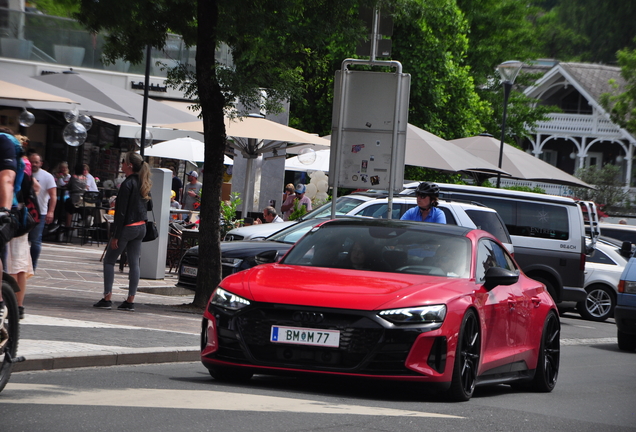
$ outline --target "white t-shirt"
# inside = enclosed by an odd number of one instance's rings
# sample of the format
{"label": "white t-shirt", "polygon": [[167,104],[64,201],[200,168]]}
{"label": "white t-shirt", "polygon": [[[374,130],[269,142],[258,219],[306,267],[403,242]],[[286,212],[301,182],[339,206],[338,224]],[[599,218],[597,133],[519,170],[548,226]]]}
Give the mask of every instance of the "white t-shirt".
{"label": "white t-shirt", "polygon": [[96,182],[93,176],[90,173],[86,175],[88,191],[91,191],[98,192],[98,188],[96,184]]}
{"label": "white t-shirt", "polygon": [[40,184],[41,188],[38,194],[38,202],[40,209],[40,215],[46,215],[48,211],[48,203],[50,198],[48,190],[52,188],[56,190],[56,182],[53,176],[48,172],[42,169],[41,169],[36,172],[33,172],[33,176]]}

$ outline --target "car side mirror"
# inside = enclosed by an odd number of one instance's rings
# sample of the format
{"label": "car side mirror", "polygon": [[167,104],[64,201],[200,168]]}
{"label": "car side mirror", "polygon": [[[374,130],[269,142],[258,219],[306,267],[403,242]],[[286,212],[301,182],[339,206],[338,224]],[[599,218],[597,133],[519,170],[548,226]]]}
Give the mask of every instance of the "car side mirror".
{"label": "car side mirror", "polygon": [[519,281],[519,276],[518,272],[513,271],[498,267],[491,267],[486,271],[485,278],[484,286],[486,290],[490,291],[497,286],[502,285],[511,285]]}
{"label": "car side mirror", "polygon": [[279,252],[275,250],[268,250],[270,251],[265,251],[260,253],[255,256],[255,259],[256,265],[266,264],[269,263],[273,263],[277,261]]}

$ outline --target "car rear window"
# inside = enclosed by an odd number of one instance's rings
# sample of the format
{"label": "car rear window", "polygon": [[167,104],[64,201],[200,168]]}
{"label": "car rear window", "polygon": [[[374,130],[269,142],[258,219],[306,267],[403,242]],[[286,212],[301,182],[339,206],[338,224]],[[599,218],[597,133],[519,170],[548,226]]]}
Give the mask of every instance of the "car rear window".
{"label": "car rear window", "polygon": [[478,210],[466,210],[466,212],[477,228],[488,232],[494,236],[502,243],[512,243],[507,231],[503,223],[496,213]]}

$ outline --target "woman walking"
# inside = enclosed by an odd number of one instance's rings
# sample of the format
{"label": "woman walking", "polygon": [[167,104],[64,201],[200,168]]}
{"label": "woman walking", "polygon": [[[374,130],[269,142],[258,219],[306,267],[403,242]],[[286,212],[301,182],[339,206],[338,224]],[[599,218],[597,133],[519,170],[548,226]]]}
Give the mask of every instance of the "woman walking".
{"label": "woman walking", "polygon": [[117,309],[127,311],[134,311],[134,301],[140,276],[140,260],[141,244],[146,232],[147,211],[152,209],[152,203],[150,193],[152,183],[150,179],[150,168],[140,155],[130,151],[125,154],[122,170],[127,177],[120,187],[116,202],[112,237],[103,262],[104,274],[104,297],[92,306],[103,309],[112,309],[111,297],[115,271],[115,264],[117,259],[126,248],[129,267],[129,280],[128,297]]}

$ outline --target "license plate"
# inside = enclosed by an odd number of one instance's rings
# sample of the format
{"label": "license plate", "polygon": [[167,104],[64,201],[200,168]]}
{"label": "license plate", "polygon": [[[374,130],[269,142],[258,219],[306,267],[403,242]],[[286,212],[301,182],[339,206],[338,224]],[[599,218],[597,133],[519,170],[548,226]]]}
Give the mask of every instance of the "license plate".
{"label": "license plate", "polygon": [[290,327],[272,326],[271,329],[270,341],[276,343],[284,343],[316,346],[339,347],[339,340],[340,332],[336,330],[330,330],[303,328]]}
{"label": "license plate", "polygon": [[184,266],[182,266],[182,274],[185,275],[195,277],[197,276],[198,268],[194,267]]}

